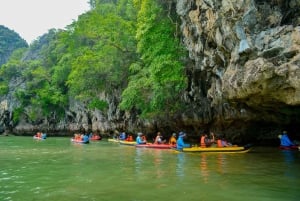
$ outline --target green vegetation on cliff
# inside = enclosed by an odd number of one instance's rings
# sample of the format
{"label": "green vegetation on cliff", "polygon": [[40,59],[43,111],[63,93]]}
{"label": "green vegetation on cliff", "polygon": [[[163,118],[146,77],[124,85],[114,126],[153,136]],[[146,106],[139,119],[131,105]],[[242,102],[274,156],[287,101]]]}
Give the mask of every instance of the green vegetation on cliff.
{"label": "green vegetation on cliff", "polygon": [[28,45],[25,40],[20,37],[15,31],[11,30],[6,27],[2,25],[0,25],[0,66],[5,63],[6,63],[9,58],[14,50],[21,48],[25,48],[29,46]]}
{"label": "green vegetation on cliff", "polygon": [[20,105],[16,110],[14,119],[16,123],[26,109],[26,117],[35,122],[44,117],[63,117],[69,105],[70,98],[82,101],[89,109],[96,109],[104,111],[110,103],[107,97],[112,95],[118,97],[118,103],[121,110],[136,111],[146,117],[169,116],[180,110],[180,96],[186,84],[182,59],[184,53],[176,34],[177,23],[174,23],[175,17],[171,14],[169,5],[161,1],[151,0],[140,1],[136,0],[90,0],[91,10],[81,15],[78,20],[69,25],[66,30],[51,30],[36,41],[26,50],[15,52],[8,62],[0,70],[0,92],[2,96],[9,92],[9,84],[13,78],[17,78],[22,86],[17,88],[14,92],[14,96],[18,98]]}
{"label": "green vegetation on cliff", "polygon": [[175,37],[176,26],[167,16],[168,10],[156,1],[150,0],[144,0],[146,1],[141,1],[137,4],[138,10],[136,35],[137,41],[137,51],[140,59],[132,63],[130,68],[131,72],[128,87],[124,90],[122,98],[121,108],[126,109],[136,108],[141,110],[143,115],[147,115],[151,114],[155,116],[160,114],[167,115],[177,111],[182,107],[179,102],[181,93],[185,86],[185,79],[183,75],[183,65],[180,59],[183,52],[179,43],[178,38]]}

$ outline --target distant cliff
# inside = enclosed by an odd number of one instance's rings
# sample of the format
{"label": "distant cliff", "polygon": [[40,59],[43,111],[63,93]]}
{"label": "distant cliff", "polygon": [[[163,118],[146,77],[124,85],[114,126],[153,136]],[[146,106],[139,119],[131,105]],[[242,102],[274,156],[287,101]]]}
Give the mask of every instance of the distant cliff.
{"label": "distant cliff", "polygon": [[28,47],[28,46],[27,42],[18,35],[15,31],[11,30],[6,27],[2,25],[0,25],[0,66],[5,63],[6,63],[10,56],[13,51],[19,48],[24,48]]}

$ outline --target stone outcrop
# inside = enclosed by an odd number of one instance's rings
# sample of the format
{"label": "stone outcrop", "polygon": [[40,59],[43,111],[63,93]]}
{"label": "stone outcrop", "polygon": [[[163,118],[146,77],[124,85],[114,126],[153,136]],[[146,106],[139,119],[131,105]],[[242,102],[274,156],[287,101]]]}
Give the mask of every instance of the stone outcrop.
{"label": "stone outcrop", "polygon": [[185,126],[198,121],[199,129],[207,127],[218,132],[222,132],[231,136],[243,134],[253,136],[263,132],[274,133],[273,137],[282,129],[298,129],[294,126],[299,123],[297,119],[300,109],[300,82],[300,11],[300,0],[285,1],[277,0],[225,0],[221,1],[215,0],[178,0],[177,5],[177,12],[182,20],[181,28],[184,43],[189,52],[189,57],[192,61],[190,66],[188,66],[190,82],[187,98],[191,103],[193,110],[188,112],[189,116],[186,120]]}
{"label": "stone outcrop", "polygon": [[[183,43],[189,53],[186,68],[188,80],[188,88],[182,97],[187,106],[186,112],[171,119],[151,120],[146,121],[140,119],[135,111],[127,112],[120,111],[117,106],[120,100],[121,91],[116,90],[113,95],[99,95],[109,103],[109,109],[105,112],[88,110],[85,105],[74,100],[70,100],[70,106],[66,112],[66,117],[58,122],[55,114],[36,122],[30,122],[25,118],[14,127],[12,121],[12,107],[17,107],[18,103],[9,95],[1,99],[0,121],[5,122],[2,127],[16,133],[32,132],[38,130],[48,130],[52,132],[72,132],[84,129],[107,133],[117,132],[124,130],[132,132],[142,131],[152,134],[159,130],[165,133],[182,130],[187,131],[191,137],[198,139],[200,133],[212,131],[225,136],[234,142],[275,139],[282,129],[286,129],[291,132],[299,131],[300,127],[300,68],[300,0],[204,0],[178,0],[173,1],[176,5],[176,11],[181,20],[180,30]],[[34,57],[38,53],[30,53],[27,57]],[[15,84],[22,86],[22,81],[18,80]]]}

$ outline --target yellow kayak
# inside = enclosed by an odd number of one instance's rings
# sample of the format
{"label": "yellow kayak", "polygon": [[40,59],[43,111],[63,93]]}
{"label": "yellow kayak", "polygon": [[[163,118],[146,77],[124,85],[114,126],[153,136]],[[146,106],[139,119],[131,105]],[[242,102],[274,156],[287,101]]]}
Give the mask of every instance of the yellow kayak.
{"label": "yellow kayak", "polygon": [[119,141],[120,145],[124,145],[135,146],[136,144],[136,142],[134,141],[127,141],[121,140]]}
{"label": "yellow kayak", "polygon": [[112,138],[108,139],[108,142],[114,142],[119,143],[120,140],[116,139],[110,139]]}
{"label": "yellow kayak", "polygon": [[245,153],[249,151],[250,149],[249,147],[237,146],[233,146],[231,147],[197,147],[183,148],[183,152],[213,152],[230,153]]}

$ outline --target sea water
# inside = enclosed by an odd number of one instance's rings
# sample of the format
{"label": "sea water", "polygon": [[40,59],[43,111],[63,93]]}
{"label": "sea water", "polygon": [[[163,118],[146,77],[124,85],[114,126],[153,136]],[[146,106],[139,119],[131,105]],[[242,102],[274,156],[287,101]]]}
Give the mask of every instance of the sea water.
{"label": "sea water", "polygon": [[140,148],[109,142],[105,139],[85,145],[72,143],[69,138],[50,137],[42,141],[35,140],[30,137],[0,137],[0,201],[131,201],[260,201],[300,201],[300,151],[282,151],[275,147],[271,148],[255,147],[248,153],[183,153],[170,150],[164,150]]}

